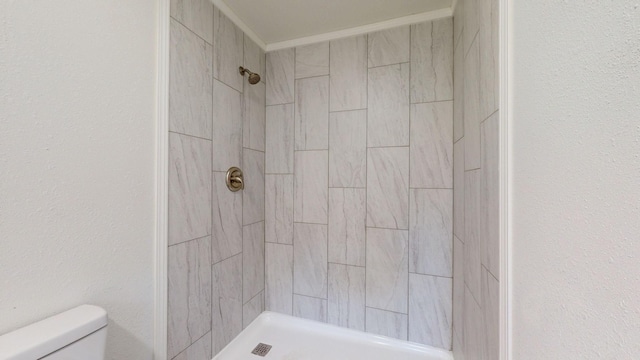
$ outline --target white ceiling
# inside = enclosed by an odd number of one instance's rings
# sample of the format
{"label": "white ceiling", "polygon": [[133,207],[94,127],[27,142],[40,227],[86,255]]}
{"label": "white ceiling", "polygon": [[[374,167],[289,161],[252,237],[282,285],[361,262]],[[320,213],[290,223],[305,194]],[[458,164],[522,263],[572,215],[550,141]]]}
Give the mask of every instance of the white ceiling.
{"label": "white ceiling", "polygon": [[422,13],[451,8],[452,0],[220,0],[266,44],[270,44],[343,30]]}

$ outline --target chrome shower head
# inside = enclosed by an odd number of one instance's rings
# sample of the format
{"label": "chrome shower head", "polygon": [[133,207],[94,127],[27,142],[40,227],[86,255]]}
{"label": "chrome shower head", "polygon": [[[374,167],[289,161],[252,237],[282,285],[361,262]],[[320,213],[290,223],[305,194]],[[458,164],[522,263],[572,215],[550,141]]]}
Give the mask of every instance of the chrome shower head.
{"label": "chrome shower head", "polygon": [[244,76],[246,72],[249,76],[248,77],[248,82],[252,85],[254,85],[260,82],[260,75],[249,70],[243,67],[239,67],[239,71],[242,76]]}

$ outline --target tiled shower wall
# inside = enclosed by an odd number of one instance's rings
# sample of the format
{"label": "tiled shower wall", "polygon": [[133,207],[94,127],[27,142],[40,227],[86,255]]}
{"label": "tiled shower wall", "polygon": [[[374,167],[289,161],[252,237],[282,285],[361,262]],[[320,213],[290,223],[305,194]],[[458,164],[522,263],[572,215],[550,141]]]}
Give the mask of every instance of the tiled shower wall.
{"label": "tiled shower wall", "polygon": [[266,309],[355,329],[450,349],[452,341],[453,165],[453,21],[449,18],[339,40],[267,53],[266,118],[266,221],[265,225],[266,285]]}
{"label": "tiled shower wall", "polygon": [[[208,360],[220,350],[264,309],[264,218],[265,82],[250,86],[238,73],[238,66],[244,66],[261,74],[265,74],[265,56],[263,51],[207,0],[171,0],[169,131],[169,238],[168,359]],[[233,193],[226,188],[225,173],[230,166],[240,166],[245,172],[245,191]]]}
{"label": "tiled shower wall", "polygon": [[454,37],[455,41],[454,62],[454,285],[453,351],[456,359],[478,359],[491,360],[498,359],[499,339],[499,216],[498,137],[499,133],[498,102],[498,66],[498,0],[459,0],[454,15]]}

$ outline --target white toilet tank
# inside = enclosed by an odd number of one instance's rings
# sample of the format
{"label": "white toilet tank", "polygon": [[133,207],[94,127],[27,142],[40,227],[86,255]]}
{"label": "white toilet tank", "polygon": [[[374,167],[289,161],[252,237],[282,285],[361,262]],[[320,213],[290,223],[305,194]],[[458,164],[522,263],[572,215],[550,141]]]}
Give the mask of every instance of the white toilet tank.
{"label": "white toilet tank", "polygon": [[107,329],[107,315],[105,310],[99,307],[90,305],[83,305],[70,310],[6,334],[0,337],[0,360],[35,360],[39,359],[54,360],[104,360]]}

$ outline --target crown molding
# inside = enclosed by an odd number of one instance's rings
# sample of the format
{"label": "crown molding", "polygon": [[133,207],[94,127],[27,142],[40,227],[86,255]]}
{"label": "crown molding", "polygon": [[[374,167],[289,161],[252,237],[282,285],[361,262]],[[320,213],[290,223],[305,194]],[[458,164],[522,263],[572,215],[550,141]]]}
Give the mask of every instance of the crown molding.
{"label": "crown molding", "polygon": [[268,47],[262,39],[242,20],[238,17],[234,11],[222,0],[211,0],[214,5],[224,14],[237,26],[252,40],[263,50],[266,51]]}

